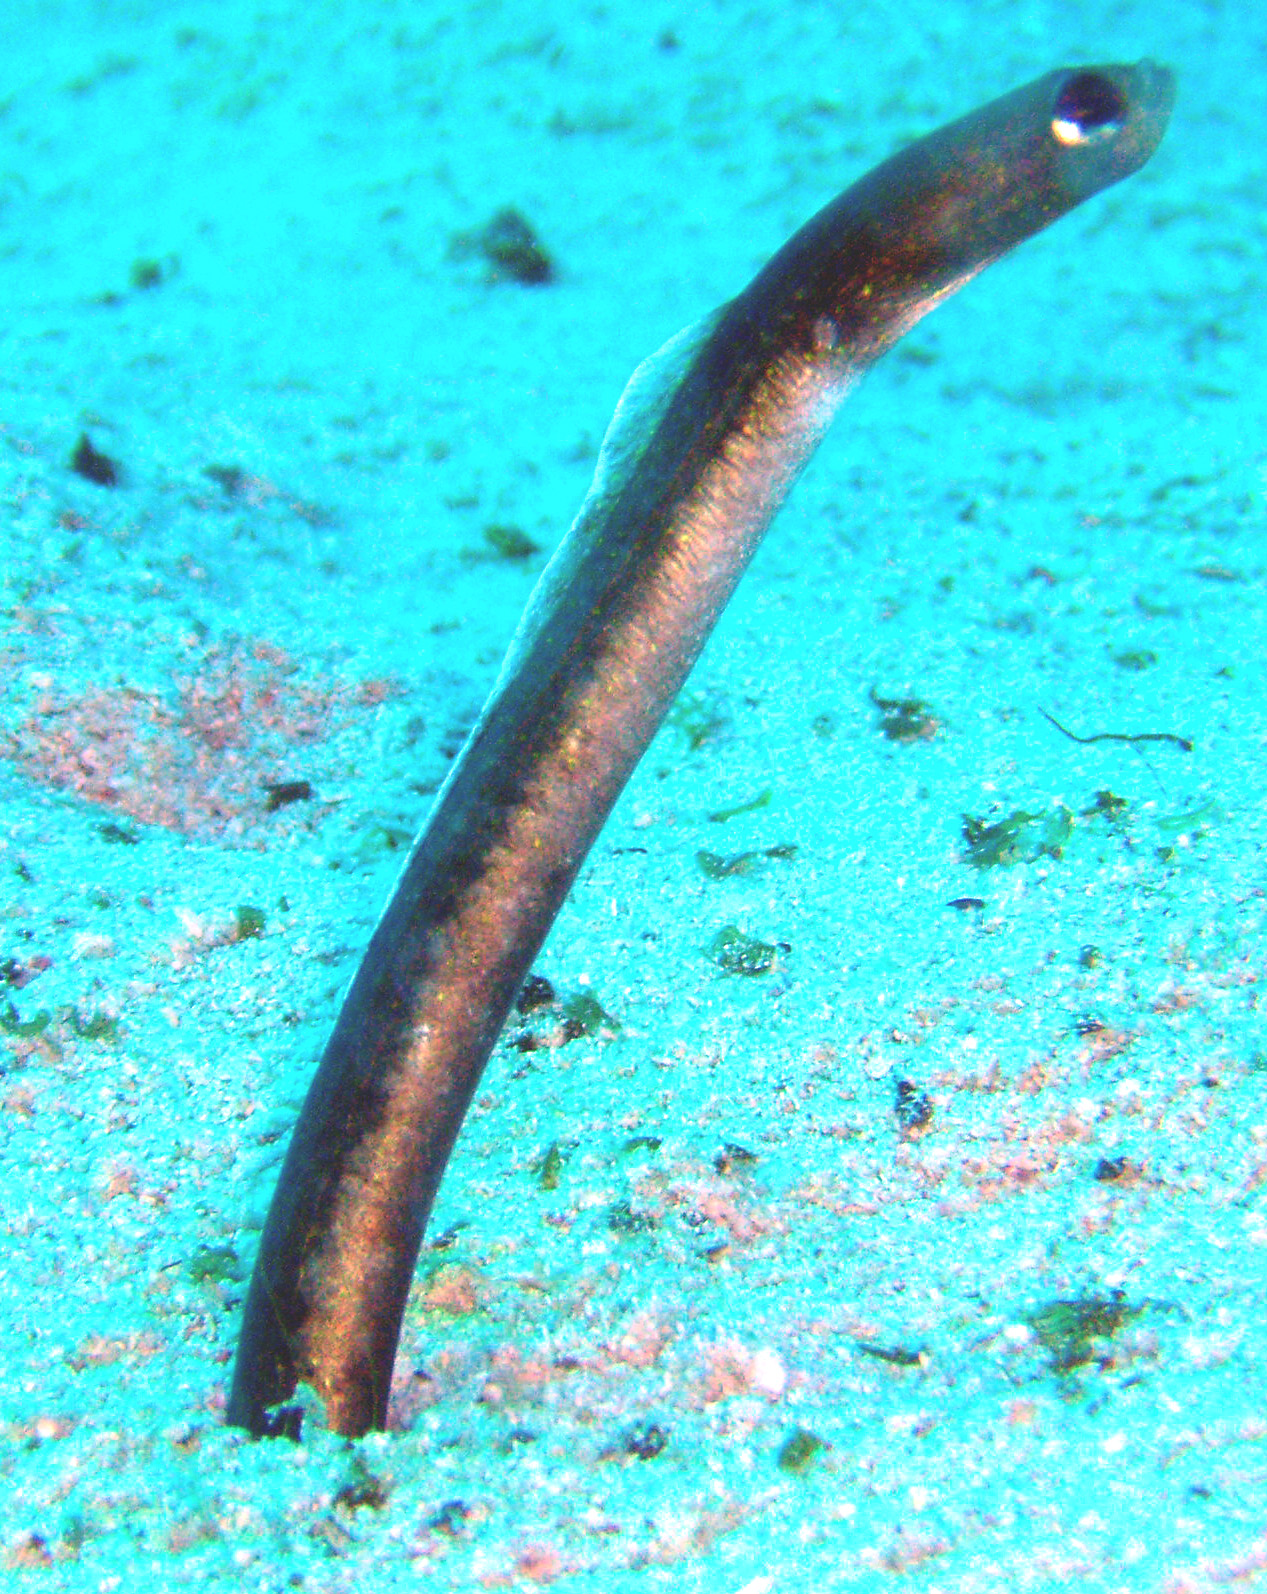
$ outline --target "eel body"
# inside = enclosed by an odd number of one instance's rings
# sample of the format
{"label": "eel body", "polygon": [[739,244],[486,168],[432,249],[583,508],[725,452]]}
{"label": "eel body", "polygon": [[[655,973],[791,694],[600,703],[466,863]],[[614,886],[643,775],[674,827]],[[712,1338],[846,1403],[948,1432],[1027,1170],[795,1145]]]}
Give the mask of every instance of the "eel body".
{"label": "eel body", "polygon": [[604,440],[590,494],[538,584],[488,702],[436,800],[348,991],[296,1125],[268,1216],[245,1306],[227,1420],[258,1434],[296,1432],[298,1408],[286,1405],[301,1380],[320,1395],[329,1427],[352,1436],[383,1425],[400,1323],[432,1199],[467,1108],[514,998],[588,850],[706,640],[769,523],[828,425],[849,384],[923,315],[1000,255],[1147,161],[1164,133],[1174,93],[1167,71],[1148,62],[1054,71],[907,147],[853,185],[800,229],[740,294],[637,369]]}

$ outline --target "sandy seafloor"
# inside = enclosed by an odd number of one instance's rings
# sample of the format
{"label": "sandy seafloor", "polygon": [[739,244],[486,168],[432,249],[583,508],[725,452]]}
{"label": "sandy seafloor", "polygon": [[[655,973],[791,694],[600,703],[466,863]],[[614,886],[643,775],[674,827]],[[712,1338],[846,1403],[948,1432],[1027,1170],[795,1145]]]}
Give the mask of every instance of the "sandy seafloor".
{"label": "sandy seafloor", "polygon": [[[1267,1583],[1267,1045],[1264,1040],[1264,224],[1265,28],[1248,1],[630,5],[7,1],[0,24],[0,1129],[0,1582],[43,1590],[530,1588],[776,1594],[804,1589],[1211,1591]],[[632,366],[683,325],[734,293],[804,218],[900,143],[1055,65],[1150,55],[1176,68],[1181,95],[1169,138],[1149,168],[1018,251],[919,327],[850,397],[592,854],[538,964],[561,1004],[518,1023],[541,1044],[497,1050],[442,1187],[405,1325],[392,1432],[349,1444],[309,1421],[301,1444],[250,1442],[221,1421],[245,1281],[290,1121],[408,841],[484,696],[533,580],[584,492],[607,418]],[[509,205],[530,219],[557,267],[549,286],[497,279],[455,243]],[[707,952],[726,927],[775,949],[765,973],[729,974]],[[875,698],[923,703],[912,740],[888,737]],[[561,1010],[588,994],[609,1020],[564,1045]],[[81,434],[119,469],[111,487],[70,468]],[[1069,741],[1039,710],[1081,735],[1165,732],[1195,744]],[[306,780],[311,797],[269,809],[269,785]],[[538,551],[505,558],[488,529],[510,527]],[[700,852],[748,863],[710,879]],[[991,830],[973,860],[963,816]]]}

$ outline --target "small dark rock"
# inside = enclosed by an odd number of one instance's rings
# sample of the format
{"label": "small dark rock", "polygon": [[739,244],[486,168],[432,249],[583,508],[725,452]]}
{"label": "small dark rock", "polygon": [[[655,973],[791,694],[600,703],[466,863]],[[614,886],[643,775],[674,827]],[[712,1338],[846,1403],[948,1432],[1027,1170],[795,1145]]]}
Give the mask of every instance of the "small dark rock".
{"label": "small dark rock", "polygon": [[116,462],[93,446],[85,432],[80,438],[70,460],[71,468],[78,474],[97,485],[112,487],[118,485],[120,472]]}

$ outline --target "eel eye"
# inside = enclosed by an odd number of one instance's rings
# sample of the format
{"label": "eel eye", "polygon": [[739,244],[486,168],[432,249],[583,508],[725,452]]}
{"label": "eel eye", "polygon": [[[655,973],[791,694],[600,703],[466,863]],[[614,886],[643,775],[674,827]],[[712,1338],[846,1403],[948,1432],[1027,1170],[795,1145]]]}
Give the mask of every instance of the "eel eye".
{"label": "eel eye", "polygon": [[1072,74],[1062,88],[1053,107],[1052,132],[1060,143],[1071,146],[1116,133],[1126,120],[1128,109],[1127,101],[1121,90],[1109,79],[1092,71]]}

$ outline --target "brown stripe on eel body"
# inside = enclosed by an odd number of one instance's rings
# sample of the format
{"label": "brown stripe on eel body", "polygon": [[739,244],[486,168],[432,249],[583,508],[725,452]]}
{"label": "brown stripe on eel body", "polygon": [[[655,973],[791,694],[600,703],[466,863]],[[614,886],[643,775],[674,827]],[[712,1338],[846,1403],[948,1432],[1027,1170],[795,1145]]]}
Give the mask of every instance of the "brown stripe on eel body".
{"label": "brown stripe on eel body", "polygon": [[897,152],[810,219],[737,297],[674,339],[635,372],[610,424],[587,500],[538,583],[487,704],[437,798],[351,984],[295,1127],[263,1233],[245,1308],[227,1420],[256,1434],[298,1433],[299,1409],[287,1403],[303,1381],[322,1399],[326,1424],[346,1436],[383,1426],[401,1318],[432,1200],[465,1113],[516,994],[607,815],[684,681],[761,538],[825,431],[850,384],[922,316],[1002,254],[1148,161],[1165,131],[1174,94],[1169,73],[1147,62],[1054,71]]}

